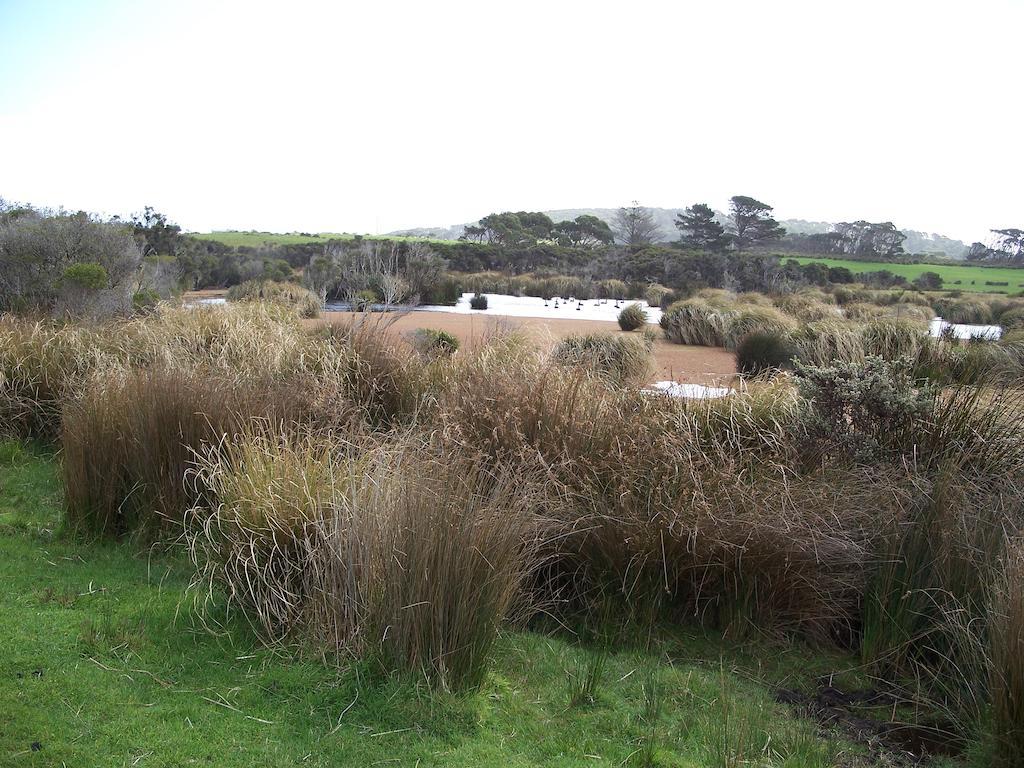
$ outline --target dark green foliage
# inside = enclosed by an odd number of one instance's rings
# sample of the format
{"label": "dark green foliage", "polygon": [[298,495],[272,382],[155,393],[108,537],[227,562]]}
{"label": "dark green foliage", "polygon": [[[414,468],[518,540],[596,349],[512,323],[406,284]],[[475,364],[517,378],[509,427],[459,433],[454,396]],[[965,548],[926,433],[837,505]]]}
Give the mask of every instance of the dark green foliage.
{"label": "dark green foliage", "polygon": [[470,305],[473,310],[486,310],[488,307],[488,303],[487,296],[483,294],[477,293],[470,300]]}
{"label": "dark green foliage", "polygon": [[154,291],[147,289],[143,289],[133,294],[132,299],[132,306],[135,311],[144,311],[153,308],[160,300],[160,296]]}
{"label": "dark green foliage", "polygon": [[769,331],[754,331],[741,339],[735,350],[737,366],[740,372],[746,375],[756,375],[769,371],[789,368],[796,349],[786,333]]}
{"label": "dark green foliage", "polygon": [[923,273],[912,281],[914,286],[922,290],[929,291],[941,290],[943,286],[943,278],[938,273],[929,271]]}
{"label": "dark green foliage", "polygon": [[639,304],[634,303],[628,305],[620,311],[617,320],[620,327],[623,331],[633,331],[646,326],[647,322],[646,313]]}
{"label": "dark green foliage", "polygon": [[608,224],[600,218],[590,215],[582,215],[571,221],[562,221],[555,224],[552,232],[560,245],[577,248],[591,248],[612,243],[614,236]]}
{"label": "dark green foliage", "polygon": [[743,250],[749,247],[764,244],[778,239],[784,235],[785,231],[771,215],[772,207],[749,196],[733,196],[730,202],[731,233],[733,242],[737,250]]}
{"label": "dark green foliage", "polygon": [[467,226],[464,233],[460,239],[490,243],[502,246],[514,246],[535,245],[538,241],[550,239],[554,225],[551,219],[543,213],[519,211],[489,214],[474,225]]}
{"label": "dark green foliage", "polygon": [[107,287],[109,279],[106,270],[102,265],[94,263],[78,263],[69,266],[65,269],[61,279],[62,285],[66,287],[97,290]]}
{"label": "dark green foliage", "polygon": [[715,252],[723,250],[727,246],[729,241],[724,228],[715,218],[714,212],[708,204],[698,203],[686,209],[684,213],[678,214],[675,225],[680,232],[679,244],[684,247]]}

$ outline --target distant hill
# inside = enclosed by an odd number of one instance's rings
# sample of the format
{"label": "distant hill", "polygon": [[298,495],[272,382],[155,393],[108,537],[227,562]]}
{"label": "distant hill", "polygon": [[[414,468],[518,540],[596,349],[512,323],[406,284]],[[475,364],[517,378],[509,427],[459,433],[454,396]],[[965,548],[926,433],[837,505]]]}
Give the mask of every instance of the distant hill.
{"label": "distant hill", "polygon": [[[904,243],[904,250],[909,253],[943,254],[954,259],[964,259],[969,246],[961,241],[937,234],[905,229],[900,230],[908,237]],[[427,227],[396,231],[388,234],[399,236],[424,237],[446,240],[454,240],[460,238],[466,224],[444,227]],[[618,209],[613,208],[594,208],[590,209],[564,209],[543,211],[555,222],[574,219],[581,215],[592,215],[612,224]],[[674,225],[675,218],[683,209],[650,208],[659,229],[661,242],[671,242],[678,239],[679,234]],[[799,219],[780,220],[787,232],[798,234],[813,234],[831,231],[835,225],[829,222],[808,221]],[[722,212],[716,212],[717,217],[724,225],[727,216]]]}

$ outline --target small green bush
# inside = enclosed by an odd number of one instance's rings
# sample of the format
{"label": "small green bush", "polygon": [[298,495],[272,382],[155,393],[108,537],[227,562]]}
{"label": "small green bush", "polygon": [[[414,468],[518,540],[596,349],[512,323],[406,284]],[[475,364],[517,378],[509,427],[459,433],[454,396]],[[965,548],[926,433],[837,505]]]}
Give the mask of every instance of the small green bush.
{"label": "small green bush", "polygon": [[373,291],[368,289],[364,289],[359,291],[354,295],[352,305],[353,311],[362,312],[371,311],[373,304],[377,302],[378,298],[377,294]]}
{"label": "small green bush", "polygon": [[108,286],[108,273],[102,265],[94,263],[77,263],[71,265],[64,270],[61,282],[67,286],[90,289],[102,289]]}
{"label": "small green bush", "polygon": [[735,352],[738,370],[745,375],[757,375],[767,371],[789,368],[796,349],[785,333],[766,331],[755,331],[744,337],[737,346]]}
{"label": "small green bush", "polygon": [[486,310],[488,307],[488,303],[487,296],[478,292],[477,294],[470,299],[470,305],[473,310]]}
{"label": "small green bush", "polygon": [[647,322],[647,318],[646,313],[639,304],[634,303],[628,305],[620,311],[617,319],[620,327],[623,331],[633,331],[645,326]]}
{"label": "small green bush", "polygon": [[420,355],[430,358],[453,355],[459,348],[459,340],[452,334],[439,329],[421,328],[412,332],[411,337],[412,345]]}
{"label": "small green bush", "polygon": [[137,312],[152,309],[160,300],[160,296],[155,291],[148,289],[143,289],[133,294],[132,299],[132,303],[133,309]]}
{"label": "small green bush", "polygon": [[19,441],[11,439],[0,439],[0,466],[12,465],[18,462],[24,455],[24,449]]}

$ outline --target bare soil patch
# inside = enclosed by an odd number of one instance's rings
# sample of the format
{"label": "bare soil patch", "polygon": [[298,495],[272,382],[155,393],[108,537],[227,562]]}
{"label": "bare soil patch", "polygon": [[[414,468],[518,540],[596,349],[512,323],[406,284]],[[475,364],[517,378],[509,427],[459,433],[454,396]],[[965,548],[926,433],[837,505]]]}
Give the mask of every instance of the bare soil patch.
{"label": "bare soil patch", "polygon": [[[575,333],[611,332],[617,334],[625,333],[614,323],[591,320],[480,316],[456,313],[415,311],[382,318],[379,314],[371,316],[375,321],[384,323],[399,335],[421,328],[433,328],[448,332],[457,337],[462,345],[471,347],[494,332],[496,325],[523,330],[542,344],[553,344],[560,338]],[[654,346],[654,366],[650,382],[669,380],[711,386],[722,386],[730,383],[737,373],[734,356],[725,349],[674,344],[662,338],[658,337]],[[325,312],[319,320],[305,321],[309,323],[348,323],[357,315],[345,312]]]}

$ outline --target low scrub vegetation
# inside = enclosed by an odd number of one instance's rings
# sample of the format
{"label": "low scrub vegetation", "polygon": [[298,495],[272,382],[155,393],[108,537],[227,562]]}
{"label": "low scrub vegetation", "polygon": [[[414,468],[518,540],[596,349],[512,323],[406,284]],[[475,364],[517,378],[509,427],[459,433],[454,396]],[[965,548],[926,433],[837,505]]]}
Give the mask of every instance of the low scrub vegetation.
{"label": "low scrub vegetation", "polygon": [[[649,339],[620,333],[570,337],[551,354],[509,332],[454,354],[411,354],[375,318],[305,329],[293,310],[262,303],[210,310],[160,309],[150,316],[93,326],[3,320],[0,344],[1,395],[11,433],[49,438],[62,449],[66,523],[86,536],[135,536],[188,543],[196,595],[212,623],[225,605],[248,617],[265,643],[298,643],[334,658],[356,657],[390,671],[420,673],[440,688],[465,689],[484,679],[498,629],[542,610],[567,626],[608,616],[648,629],[664,618],[724,633],[729,638],[794,637],[857,651],[872,672],[893,681],[918,680],[915,696],[946,715],[942,727],[1010,765],[1020,756],[1021,646],[1019,541],[1024,529],[1024,402],[1009,369],[1016,347],[924,339],[916,324],[880,317],[863,326],[829,317],[799,326],[766,299],[713,294],[686,300],[666,313],[665,333],[682,339],[729,338],[752,371],[791,369],[716,400],[683,401],[636,389],[650,362]],[[657,685],[651,681],[651,740],[657,739]],[[579,702],[597,697],[597,682],[580,684]]]}

